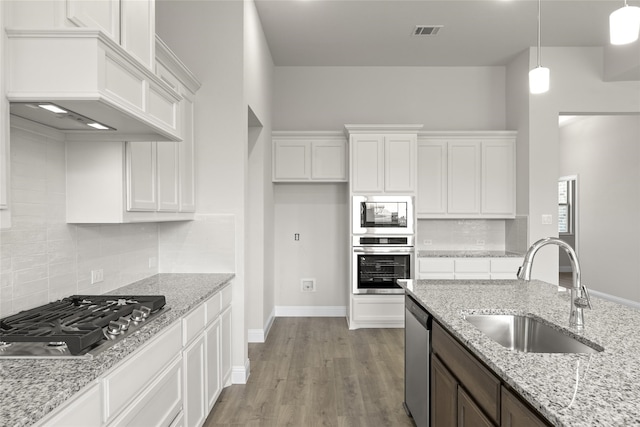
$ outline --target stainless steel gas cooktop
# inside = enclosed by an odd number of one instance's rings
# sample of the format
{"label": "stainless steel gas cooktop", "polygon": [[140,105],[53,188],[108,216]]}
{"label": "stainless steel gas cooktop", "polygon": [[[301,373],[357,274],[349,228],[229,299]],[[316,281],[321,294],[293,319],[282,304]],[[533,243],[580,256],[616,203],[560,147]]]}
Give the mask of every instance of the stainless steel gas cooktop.
{"label": "stainless steel gas cooktop", "polygon": [[131,296],[94,295],[74,295],[51,303],[28,310],[0,319],[0,358],[58,358],[81,357],[91,358],[142,327],[160,314],[167,311],[165,297],[161,295]]}

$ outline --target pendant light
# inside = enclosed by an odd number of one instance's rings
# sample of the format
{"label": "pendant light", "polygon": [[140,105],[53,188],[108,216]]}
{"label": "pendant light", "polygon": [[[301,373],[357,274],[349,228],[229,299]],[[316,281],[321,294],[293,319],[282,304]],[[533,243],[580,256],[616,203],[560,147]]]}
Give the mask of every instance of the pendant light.
{"label": "pendant light", "polygon": [[541,12],[541,0],[538,0],[537,34],[537,67],[529,71],[529,86],[531,94],[538,94],[547,92],[549,90],[550,72],[549,68],[541,67],[541,44],[540,40]]}
{"label": "pendant light", "polygon": [[628,6],[627,0],[624,0],[624,6],[611,13],[610,18],[610,40],[612,45],[619,45],[628,44],[634,42],[638,39],[640,31],[640,7]]}

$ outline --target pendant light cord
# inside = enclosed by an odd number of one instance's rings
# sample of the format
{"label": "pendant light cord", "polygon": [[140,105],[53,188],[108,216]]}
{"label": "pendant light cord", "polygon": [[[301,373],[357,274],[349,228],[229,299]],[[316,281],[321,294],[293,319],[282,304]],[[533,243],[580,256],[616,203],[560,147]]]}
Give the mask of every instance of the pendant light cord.
{"label": "pendant light cord", "polygon": [[540,35],[541,31],[540,32],[541,24],[541,0],[538,0],[538,7],[537,28],[537,45],[538,43],[537,50],[537,66],[540,67],[541,61],[541,39]]}

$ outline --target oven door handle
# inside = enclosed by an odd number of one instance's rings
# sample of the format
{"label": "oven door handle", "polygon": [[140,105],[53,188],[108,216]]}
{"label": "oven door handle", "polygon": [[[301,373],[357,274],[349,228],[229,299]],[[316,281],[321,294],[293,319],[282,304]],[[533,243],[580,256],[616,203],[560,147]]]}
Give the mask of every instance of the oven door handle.
{"label": "oven door handle", "polygon": [[403,254],[410,254],[414,252],[414,248],[390,247],[354,247],[353,250],[354,253],[382,254],[390,254],[394,253]]}

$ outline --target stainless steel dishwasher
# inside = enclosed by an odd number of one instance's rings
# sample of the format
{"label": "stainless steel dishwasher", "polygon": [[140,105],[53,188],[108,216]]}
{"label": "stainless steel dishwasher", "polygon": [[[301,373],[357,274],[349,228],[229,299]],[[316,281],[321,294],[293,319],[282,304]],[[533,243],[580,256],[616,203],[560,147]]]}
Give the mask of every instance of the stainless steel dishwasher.
{"label": "stainless steel dishwasher", "polygon": [[408,415],[412,416],[417,427],[429,427],[430,407],[430,345],[431,317],[411,296],[405,295],[405,395],[404,408]]}

